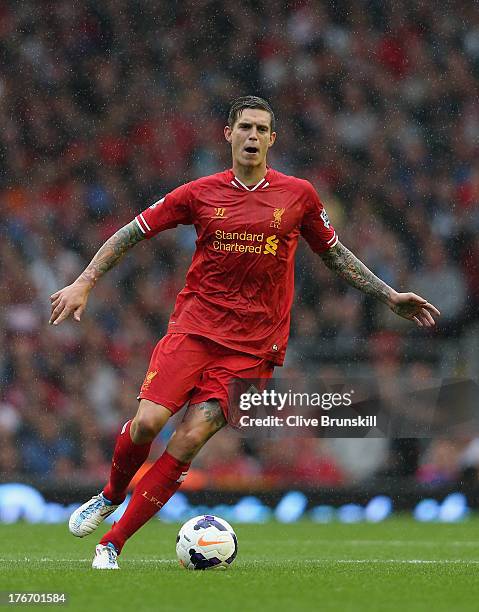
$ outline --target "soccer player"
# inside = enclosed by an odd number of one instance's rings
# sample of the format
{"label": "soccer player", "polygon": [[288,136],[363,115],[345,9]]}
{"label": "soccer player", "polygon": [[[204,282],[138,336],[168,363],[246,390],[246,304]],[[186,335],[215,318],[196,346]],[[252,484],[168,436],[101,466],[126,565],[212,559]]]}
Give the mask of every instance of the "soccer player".
{"label": "soccer player", "polygon": [[89,294],[100,277],[117,263],[125,253],[137,243],[179,224],[194,224],[197,234],[196,247],[183,289],[179,294],[165,335],[154,349],[148,370],[139,394],[139,407],[133,419],[124,424],[116,442],[109,481],[101,492],[76,510],[70,518],[69,527],[73,535],[81,537],[89,534],[124,501],[129,483],[148,456],[151,444],[171,416],[188,403],[184,418],[171,438],[164,453],[139,481],[123,516],[99,541],[92,566],[97,569],[118,569],[117,559],[126,541],[168,501],[186,477],[191,461],[209,438],[225,425],[228,413],[228,386],[232,380],[271,378],[274,367],[283,363],[288,339],[293,292],[294,257],[300,234],[329,268],[353,286],[385,303],[392,311],[422,327],[433,326],[440,312],[426,300],[412,293],[398,293],[378,278],[341,243],[314,188],[309,182],[277,172],[266,164],[268,150],[275,142],[275,116],[267,101],[248,95],[233,101],[224,134],[232,150],[232,169],[198,179],[177,188],[141,213],[107,240],[75,282],[52,295],[51,324],[57,325],[70,316],[79,321],[86,306]]}

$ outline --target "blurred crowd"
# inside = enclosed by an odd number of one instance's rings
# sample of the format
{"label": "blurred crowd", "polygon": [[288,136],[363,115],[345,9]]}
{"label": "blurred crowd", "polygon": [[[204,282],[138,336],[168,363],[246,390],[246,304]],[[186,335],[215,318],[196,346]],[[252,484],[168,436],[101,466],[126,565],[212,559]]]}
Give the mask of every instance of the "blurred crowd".
{"label": "blurred crowd", "polygon": [[[423,372],[432,379],[453,375],[477,376],[479,283],[479,12],[468,0],[450,3],[374,0],[325,2],[264,0],[224,0],[141,1],[5,0],[0,4],[0,425],[0,473],[94,481],[105,479],[116,431],[136,411],[136,398],[153,346],[162,335],[191,258],[195,237],[193,228],[180,227],[136,248],[96,286],[81,324],[69,322],[55,329],[47,327],[50,294],[74,280],[107,237],[178,184],[230,167],[230,151],[222,136],[230,101],[238,95],[255,94],[268,98],[276,112],[278,138],[268,161],[275,169],[309,179],[319,191],[343,243],[393,287],[423,294],[443,312],[438,330],[424,334],[335,278],[305,246],[299,249],[291,345],[284,371],[316,374],[328,367],[336,374],[359,370],[376,376]],[[413,449],[385,441],[313,441],[278,451],[274,444],[246,445],[228,432],[222,432],[210,441],[195,465],[209,486],[226,486],[230,482],[335,486],[383,472],[400,474],[407,468],[420,481],[455,478],[476,447],[473,435],[452,443],[444,439]],[[159,441],[154,453],[164,444],[168,430]]]}

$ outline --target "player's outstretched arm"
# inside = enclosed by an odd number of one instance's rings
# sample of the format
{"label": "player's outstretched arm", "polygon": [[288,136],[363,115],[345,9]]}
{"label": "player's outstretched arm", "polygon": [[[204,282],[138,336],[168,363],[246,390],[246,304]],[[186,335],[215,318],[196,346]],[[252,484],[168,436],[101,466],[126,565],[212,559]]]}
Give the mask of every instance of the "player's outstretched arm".
{"label": "player's outstretched arm", "polygon": [[376,298],[388,305],[390,309],[398,315],[414,322],[420,327],[431,327],[435,325],[435,318],[441,314],[436,307],[431,304],[425,299],[413,293],[398,293],[371,272],[355,255],[339,242],[335,246],[320,255],[326,265],[334,272],[353,286],[363,292]]}
{"label": "player's outstretched arm", "polygon": [[115,265],[129,249],[144,238],[136,222],[134,220],[120,229],[104,243],[82,274],[70,285],[58,291],[51,296],[51,311],[50,324],[57,325],[67,318],[73,313],[73,318],[79,322],[87,303],[89,293],[101,276]]}

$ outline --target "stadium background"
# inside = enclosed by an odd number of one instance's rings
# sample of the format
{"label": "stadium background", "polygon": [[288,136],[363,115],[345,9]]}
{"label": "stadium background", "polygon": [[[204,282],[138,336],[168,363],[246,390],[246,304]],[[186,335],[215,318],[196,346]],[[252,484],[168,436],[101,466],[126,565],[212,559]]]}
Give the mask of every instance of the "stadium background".
{"label": "stadium background", "polygon": [[[181,289],[194,245],[194,230],[181,227],[136,247],[118,267],[99,282],[80,325],[69,322],[56,329],[47,327],[50,293],[73,281],[105,239],[140,211],[179,184],[230,166],[230,150],[221,135],[230,100],[252,92],[270,99],[277,116],[279,136],[268,161],[276,169],[309,179],[319,191],[342,241],[391,286],[423,294],[443,312],[437,330],[424,332],[389,314],[387,310],[335,278],[303,244],[298,252],[296,294],[286,372],[369,374],[373,376],[442,379],[457,375],[475,379],[479,368],[479,206],[479,108],[477,97],[479,71],[479,21],[472,2],[446,3],[437,11],[434,2],[378,1],[328,3],[255,1],[243,2],[200,0],[176,2],[39,2],[11,0],[0,7],[0,482],[28,482],[67,502],[80,487],[90,490],[106,479],[116,432],[135,409],[135,397],[157,338],[163,334],[177,293]],[[226,430],[214,437],[198,457],[189,480],[200,500],[202,490],[226,492],[222,499],[240,492],[303,489],[335,492],[393,487],[404,492],[419,487],[474,487],[479,459],[479,433],[470,430],[434,440],[309,440],[305,442],[246,444]],[[153,457],[162,450],[171,428],[155,444]]]}

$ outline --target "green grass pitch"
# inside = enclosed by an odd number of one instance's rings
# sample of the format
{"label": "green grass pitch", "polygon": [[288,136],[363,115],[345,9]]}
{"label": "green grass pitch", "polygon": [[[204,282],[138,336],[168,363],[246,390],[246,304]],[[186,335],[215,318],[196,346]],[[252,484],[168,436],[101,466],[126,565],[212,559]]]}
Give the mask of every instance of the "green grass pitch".
{"label": "green grass pitch", "polygon": [[[296,524],[236,525],[240,551],[234,565],[227,571],[190,572],[182,569],[175,560],[175,538],[179,526],[155,521],[144,528],[126,545],[120,560],[121,570],[117,572],[98,572],[90,568],[96,536],[80,539],[72,538],[65,525],[0,525],[0,591],[66,592],[69,598],[67,610],[180,611],[308,611],[313,610],[330,611],[458,611],[479,609],[479,541],[477,537],[479,519],[475,518],[459,525],[419,524],[406,517],[397,517],[380,524],[320,525],[305,521]],[[41,608],[63,607],[42,605]]]}

